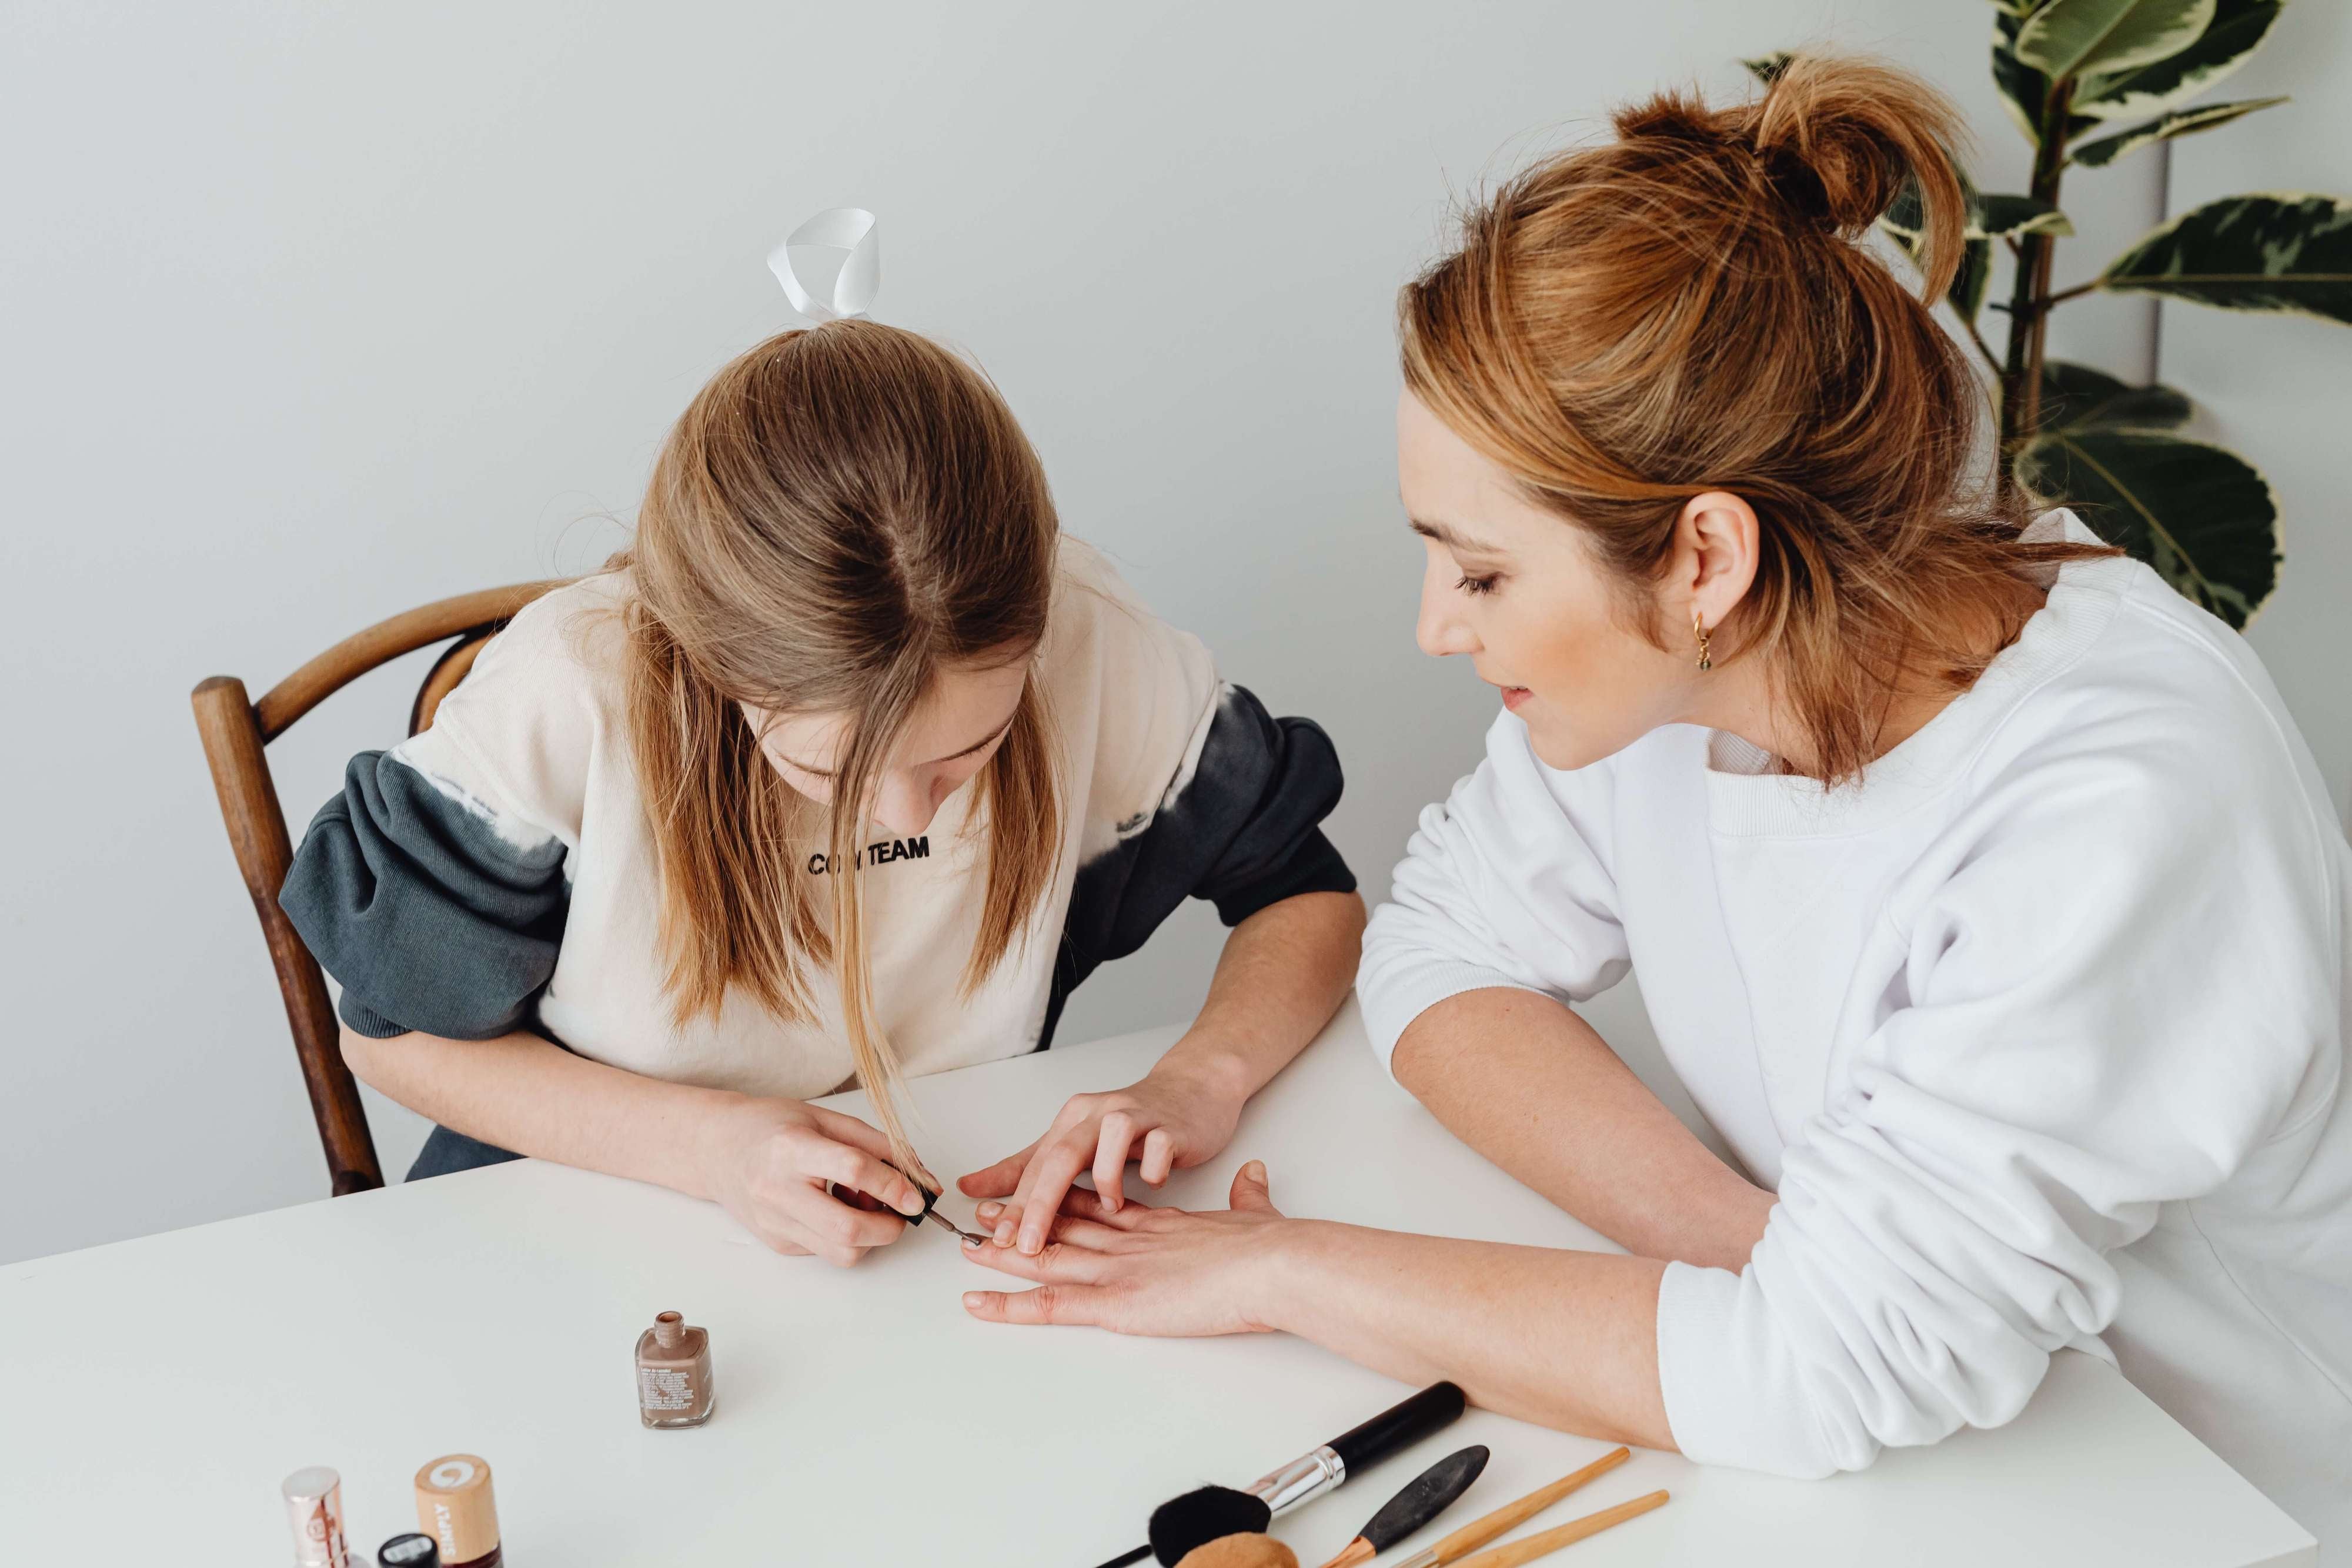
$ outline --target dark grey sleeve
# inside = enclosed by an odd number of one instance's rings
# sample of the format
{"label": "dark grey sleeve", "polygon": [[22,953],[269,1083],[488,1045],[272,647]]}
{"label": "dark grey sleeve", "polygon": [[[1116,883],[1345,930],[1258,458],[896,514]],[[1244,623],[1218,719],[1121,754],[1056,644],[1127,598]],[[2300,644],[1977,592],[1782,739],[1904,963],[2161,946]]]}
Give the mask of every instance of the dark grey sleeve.
{"label": "dark grey sleeve", "polygon": [[489,1039],[526,1025],[554,968],[568,908],[562,841],[550,835],[519,846],[495,827],[485,810],[442,788],[392,753],[370,750],[351,760],[342,791],[317,812],[295,856],[278,900],[312,954],[342,986],[341,1019],[357,1032],[380,1039],[411,1030],[459,1039]]}
{"label": "dark grey sleeve", "polygon": [[1337,754],[1324,730],[1306,717],[1274,718],[1247,689],[1231,685],[1223,695],[1191,780],[1139,831],[1081,868],[1076,874],[1039,1049],[1049,1045],[1067,995],[1099,965],[1135,952],[1187,896],[1209,899],[1229,927],[1280,900],[1312,892],[1354,893],[1357,879],[1318,826],[1339,801],[1344,783]]}

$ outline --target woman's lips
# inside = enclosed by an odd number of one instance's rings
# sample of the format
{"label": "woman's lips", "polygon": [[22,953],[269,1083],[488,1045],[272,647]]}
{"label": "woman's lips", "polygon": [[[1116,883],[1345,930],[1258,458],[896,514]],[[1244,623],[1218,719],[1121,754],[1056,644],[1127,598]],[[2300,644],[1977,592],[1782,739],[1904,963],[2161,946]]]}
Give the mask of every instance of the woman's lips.
{"label": "woman's lips", "polygon": [[1502,700],[1507,709],[1517,711],[1519,706],[1533,697],[1530,689],[1523,686],[1501,686]]}

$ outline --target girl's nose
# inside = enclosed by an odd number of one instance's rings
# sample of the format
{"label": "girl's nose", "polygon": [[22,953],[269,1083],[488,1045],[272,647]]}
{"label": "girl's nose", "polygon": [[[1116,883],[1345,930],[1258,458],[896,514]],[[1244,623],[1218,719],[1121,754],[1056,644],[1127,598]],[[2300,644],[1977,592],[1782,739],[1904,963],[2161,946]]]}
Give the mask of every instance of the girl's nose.
{"label": "girl's nose", "polygon": [[933,780],[912,773],[893,773],[885,777],[876,800],[874,821],[901,836],[923,833],[929,827],[940,803]]}

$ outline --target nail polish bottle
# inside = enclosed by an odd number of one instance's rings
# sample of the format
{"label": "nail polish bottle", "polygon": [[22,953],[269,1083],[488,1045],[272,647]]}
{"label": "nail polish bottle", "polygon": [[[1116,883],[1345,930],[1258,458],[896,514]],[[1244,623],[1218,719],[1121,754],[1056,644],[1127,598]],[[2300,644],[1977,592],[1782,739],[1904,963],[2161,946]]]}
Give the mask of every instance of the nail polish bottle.
{"label": "nail polish bottle", "polygon": [[654,1325],[642,1333],[636,1344],[635,1362],[642,1425],[655,1428],[698,1427],[709,1419],[716,1406],[709,1334],[703,1328],[686,1325],[678,1312],[663,1312],[656,1316]]}
{"label": "nail polish bottle", "polygon": [[433,1538],[440,1568],[501,1568],[503,1557],[488,1461],[471,1454],[451,1454],[429,1462],[416,1472],[415,1486],[420,1531]]}
{"label": "nail polish bottle", "polygon": [[347,1568],[349,1560],[338,1471],[327,1467],[312,1467],[293,1472],[282,1484],[281,1494],[287,1506],[295,1543],[297,1568]]}

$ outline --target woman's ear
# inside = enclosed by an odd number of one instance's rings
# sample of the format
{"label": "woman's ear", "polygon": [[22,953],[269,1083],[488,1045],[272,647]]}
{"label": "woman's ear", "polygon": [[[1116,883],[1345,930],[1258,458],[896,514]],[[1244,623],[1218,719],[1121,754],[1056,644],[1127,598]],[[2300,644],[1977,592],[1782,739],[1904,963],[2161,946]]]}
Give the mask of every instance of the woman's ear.
{"label": "woman's ear", "polygon": [[1677,518],[1674,573],[1676,583],[1686,591],[1691,610],[1710,631],[1725,622],[1754,582],[1759,563],[1759,525],[1753,508],[1742,497],[1726,491],[1707,491],[1687,500]]}

